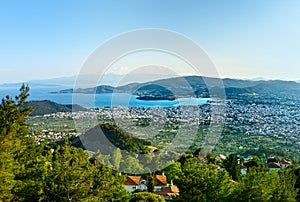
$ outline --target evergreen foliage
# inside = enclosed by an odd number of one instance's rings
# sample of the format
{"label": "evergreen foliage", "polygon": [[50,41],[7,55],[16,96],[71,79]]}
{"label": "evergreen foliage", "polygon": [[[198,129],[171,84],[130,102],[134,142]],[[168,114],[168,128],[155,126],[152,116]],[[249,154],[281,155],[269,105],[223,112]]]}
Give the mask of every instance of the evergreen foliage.
{"label": "evergreen foliage", "polygon": [[109,123],[102,123],[104,124],[100,124],[100,127],[103,132],[110,142],[114,144],[114,145],[122,150],[125,150],[129,152],[144,153],[148,153],[149,149],[144,146],[150,145],[150,142],[137,138],[134,137],[130,134],[124,130],[118,127],[117,125]]}
{"label": "evergreen foliage", "polygon": [[147,191],[153,193],[154,193],[154,179],[153,174],[150,173],[148,178],[147,185]]}
{"label": "evergreen foliage", "polygon": [[8,96],[2,100],[0,107],[0,201],[113,201],[123,201],[127,196],[123,183],[125,179],[112,171],[110,168],[105,167],[97,161],[89,161],[89,156],[84,150],[72,147],[68,141],[64,145],[51,147],[44,144],[36,144],[32,137],[28,137],[28,126],[25,121],[31,111],[31,107],[27,105],[26,100],[29,90],[28,86],[22,85],[19,96],[14,100]]}
{"label": "evergreen foliage", "polygon": [[238,181],[240,174],[240,169],[238,163],[238,159],[236,155],[235,154],[231,154],[224,160],[223,164],[225,168],[229,174],[232,178],[233,180]]}
{"label": "evergreen foliage", "polygon": [[132,194],[129,198],[129,202],[164,202],[165,200],[160,196],[153,193],[145,192],[140,192]]}
{"label": "evergreen foliage", "polygon": [[234,191],[234,182],[232,182],[230,177],[227,172],[217,172],[215,166],[210,164],[208,165],[202,164],[195,158],[189,158],[182,166],[182,174],[174,182],[179,188],[180,192],[180,196],[176,197],[176,201],[225,201],[230,198],[230,194]]}
{"label": "evergreen foliage", "polygon": [[282,171],[274,171],[270,172],[262,166],[258,167],[252,166],[246,174],[239,177],[239,181],[234,181],[227,171],[217,171],[216,165],[210,164],[201,164],[197,158],[192,158],[188,157],[181,166],[181,171],[178,171],[179,167],[178,165],[169,166],[165,171],[167,175],[174,173],[178,173],[174,181],[180,190],[180,195],[173,200],[178,201],[221,201],[219,202],[228,201],[247,201],[252,202],[260,201],[264,202],[283,201],[297,201],[298,186],[297,181],[299,181],[299,173],[295,170],[290,168]]}

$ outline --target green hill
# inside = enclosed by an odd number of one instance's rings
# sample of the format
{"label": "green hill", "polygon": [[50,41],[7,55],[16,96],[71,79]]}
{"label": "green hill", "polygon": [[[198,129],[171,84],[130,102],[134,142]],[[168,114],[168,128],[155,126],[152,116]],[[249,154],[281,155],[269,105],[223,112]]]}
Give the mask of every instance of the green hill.
{"label": "green hill", "polygon": [[71,104],[69,105],[65,105],[59,104],[48,100],[44,100],[42,101],[31,101],[26,105],[31,105],[33,108],[33,110],[30,116],[34,116],[48,114],[60,112],[72,112],[72,108],[75,111],[84,111],[89,110],[85,108],[80,106],[81,105],[75,105]]}
{"label": "green hill", "polygon": [[74,146],[83,148],[89,151],[96,151],[100,150],[102,154],[109,154],[112,148],[117,147],[121,149],[121,150],[125,150],[129,152],[142,153],[147,153],[149,149],[145,146],[149,146],[151,143],[145,140],[139,139],[132,136],[133,135],[120,128],[116,124],[107,123],[103,123],[91,129],[84,134],[78,137],[71,140],[71,141]]}

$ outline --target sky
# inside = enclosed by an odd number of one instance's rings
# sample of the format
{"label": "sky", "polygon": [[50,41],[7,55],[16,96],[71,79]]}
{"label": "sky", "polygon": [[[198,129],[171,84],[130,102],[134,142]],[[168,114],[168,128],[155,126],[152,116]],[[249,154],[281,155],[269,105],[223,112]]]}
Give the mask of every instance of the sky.
{"label": "sky", "polygon": [[220,77],[241,78],[254,78],[261,77],[269,79],[300,80],[300,1],[296,0],[193,0],[94,0],[40,0],[1,0],[0,5],[0,83],[8,83],[75,75],[79,73],[82,66],[90,54],[103,43],[115,36],[132,30],[148,28],[159,28],[174,31],[183,35],[194,41],[204,50],[215,65]]}

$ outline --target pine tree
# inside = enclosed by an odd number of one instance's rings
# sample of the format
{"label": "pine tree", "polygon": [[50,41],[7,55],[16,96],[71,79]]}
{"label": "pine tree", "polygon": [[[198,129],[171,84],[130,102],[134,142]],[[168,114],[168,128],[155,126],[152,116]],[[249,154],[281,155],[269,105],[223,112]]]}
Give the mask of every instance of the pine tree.
{"label": "pine tree", "polygon": [[231,154],[224,160],[223,164],[225,168],[229,174],[232,178],[233,180],[238,181],[240,174],[240,168],[239,168],[237,156],[235,154]]}
{"label": "pine tree", "polygon": [[26,99],[28,95],[29,88],[23,85],[19,96],[14,100],[7,96],[0,105],[0,201],[113,201],[121,201],[127,197],[126,191],[123,185],[124,177],[120,176],[109,168],[105,167],[97,161],[91,162],[88,155],[84,150],[72,147],[68,141],[63,145],[50,147],[44,144],[36,145],[32,138],[28,136],[28,126],[26,123],[26,118],[29,114],[32,108],[27,106]]}
{"label": "pine tree", "polygon": [[113,168],[118,171],[119,170],[122,157],[122,154],[120,148],[116,148],[113,153],[112,156],[112,160]]}
{"label": "pine tree", "polygon": [[26,106],[27,103],[26,100],[29,95],[28,93],[29,91],[29,87],[23,84],[21,88],[20,89],[20,95],[15,97],[17,98],[14,101],[11,97],[7,96],[3,100],[2,98],[2,102],[0,106],[0,134],[5,135],[1,137],[4,138],[8,133],[12,131],[16,132],[15,137],[16,138],[24,138],[27,134],[28,126],[26,122],[26,119],[32,110],[30,106]]}
{"label": "pine tree", "polygon": [[[9,201],[13,199],[13,195],[11,192],[16,183],[14,171],[16,170],[17,166],[14,161],[14,157],[12,153],[10,151],[13,146],[13,142],[8,138],[4,140],[1,140],[0,145],[0,201]],[[5,134],[6,137],[12,135],[10,134]],[[2,132],[1,137],[5,136]]]}
{"label": "pine tree", "polygon": [[174,163],[164,169],[164,171],[166,175],[167,177],[168,175],[168,181],[170,182],[171,180],[175,180],[179,179],[182,174],[181,166],[180,162],[174,162]]}
{"label": "pine tree", "polygon": [[235,192],[231,195],[235,202],[236,201],[279,201],[277,202],[284,201],[296,201],[297,190],[294,188],[296,180],[294,174],[286,171],[282,172],[269,172],[262,168],[256,167],[252,167],[248,170],[247,174],[242,177],[240,182],[236,188]]}
{"label": "pine tree", "polygon": [[31,139],[27,137],[28,133],[28,126],[26,123],[26,118],[31,111],[31,107],[26,106],[26,99],[28,96],[29,88],[23,84],[20,90],[20,94],[14,101],[11,97],[7,96],[3,99],[0,105],[0,200],[8,201],[13,199],[13,195],[12,190],[16,185],[18,181],[15,179],[16,175],[19,171],[21,166],[18,161],[21,154],[26,147],[26,143],[31,141]]}
{"label": "pine tree", "polygon": [[120,170],[125,173],[132,174],[140,174],[144,172],[143,166],[140,164],[139,160],[132,155],[130,154],[126,154],[128,155],[124,158],[122,160],[120,164]]}
{"label": "pine tree", "polygon": [[154,178],[152,173],[150,173],[148,178],[147,185],[147,191],[153,193],[154,193]]}
{"label": "pine tree", "polygon": [[209,165],[201,164],[200,163],[197,158],[188,158],[182,166],[182,175],[178,179],[174,180],[175,184],[179,187],[180,195],[173,200],[178,201],[228,201],[230,198],[235,186],[231,180],[227,172],[220,172],[216,171],[216,167],[210,163]]}

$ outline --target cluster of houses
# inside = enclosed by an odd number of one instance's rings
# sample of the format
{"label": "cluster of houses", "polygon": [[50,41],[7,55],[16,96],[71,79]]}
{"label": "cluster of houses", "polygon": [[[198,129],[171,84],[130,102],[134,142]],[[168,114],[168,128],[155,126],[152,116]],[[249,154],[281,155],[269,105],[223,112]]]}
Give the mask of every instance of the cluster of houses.
{"label": "cluster of houses", "polygon": [[[271,158],[270,161],[267,162],[266,165],[269,171],[270,172],[276,170],[283,170],[287,168],[292,165],[292,161],[287,159],[283,159],[278,161],[275,159]],[[240,173],[242,174],[246,174],[248,168],[242,163],[240,163],[240,159],[238,159],[238,163],[240,168]],[[226,156],[225,156],[221,154],[221,155],[215,157],[215,161],[218,162],[219,162],[226,159]],[[207,158],[203,157],[200,157],[198,158],[201,163],[206,163],[208,162]],[[221,171],[225,170],[225,168],[221,166],[219,166],[218,165],[217,170],[221,170]]]}
{"label": "cluster of houses", "polygon": [[292,162],[290,160],[286,159],[283,159],[278,162],[269,162],[268,165],[269,171],[278,170],[286,169],[288,167],[292,165]]}
{"label": "cluster of houses", "polygon": [[[167,183],[167,177],[163,174],[161,175],[154,175],[154,193],[161,196],[166,199],[169,199],[175,196],[179,195],[179,188],[172,183],[170,184]],[[127,176],[127,178],[124,184],[126,190],[130,193],[131,193],[137,190],[142,191],[147,191],[147,179],[142,179],[142,177],[140,176]]]}
{"label": "cluster of houses", "polygon": [[[172,197],[180,195],[179,194],[179,189],[177,186],[173,185],[172,180],[170,184],[167,183],[167,177],[166,177],[163,172],[162,175],[154,175],[154,193],[161,196],[167,200],[171,199]],[[132,193],[136,191],[144,191],[144,192],[148,191],[147,184],[147,180],[149,179],[144,179],[140,176],[127,176],[127,178],[124,184],[126,190],[130,193]],[[267,163],[267,168],[268,166],[269,171],[280,170],[286,169],[287,168],[292,165],[291,161],[287,159],[283,159],[279,161],[272,161]],[[239,163],[239,161],[238,161],[241,171],[240,169],[241,174],[246,174],[247,172],[247,168],[243,163]],[[225,159],[226,157],[223,155],[216,157],[216,161],[220,161]],[[206,163],[208,162],[206,158],[199,158],[200,163]],[[223,170],[225,169],[219,166],[217,170]]]}

